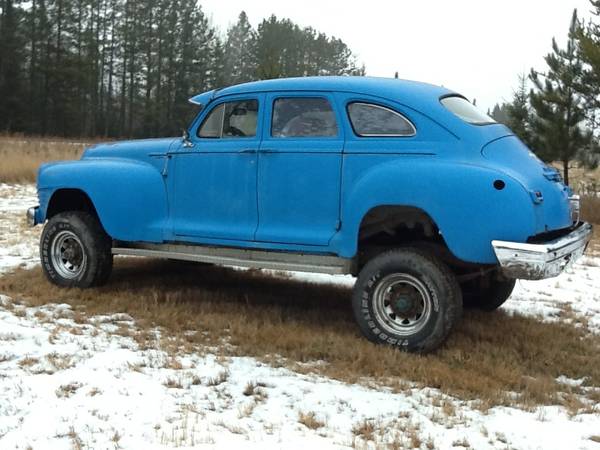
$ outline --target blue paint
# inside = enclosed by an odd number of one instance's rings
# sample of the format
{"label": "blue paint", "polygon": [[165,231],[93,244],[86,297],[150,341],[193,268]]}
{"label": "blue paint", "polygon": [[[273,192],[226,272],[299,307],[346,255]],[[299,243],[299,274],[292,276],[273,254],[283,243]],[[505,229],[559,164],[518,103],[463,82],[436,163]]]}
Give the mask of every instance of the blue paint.
{"label": "blue paint", "polygon": [[[41,166],[38,178],[40,208],[35,220],[43,223],[51,197],[60,189],[80,189],[90,197],[106,230],[115,240],[161,242],[170,241],[331,254],[349,257],[356,255],[358,231],[363,217],[374,207],[386,205],[414,206],[426,212],[438,226],[451,252],[461,260],[478,263],[497,263],[490,244],[493,239],[523,242],[530,236],[571,225],[567,196],[571,193],[503,124],[471,125],[451,113],[438,100],[453,91],[419,82],[362,77],[319,77],[259,81],[205,93],[190,99],[203,108],[188,130],[193,147],[185,146],[181,138],[130,141],[96,145],[86,151],[81,161],[53,163]],[[273,101],[280,96],[323,97],[333,104],[339,135],[325,138],[272,138],[270,130]],[[197,130],[206,116],[223,101],[257,99],[259,103],[258,129],[255,137],[213,139],[197,137]],[[356,137],[348,120],[346,106],[355,101],[378,104],[400,112],[416,126],[415,137]],[[495,180],[502,180],[506,185],[501,191],[494,187]],[[533,201],[539,191],[544,201]]]}

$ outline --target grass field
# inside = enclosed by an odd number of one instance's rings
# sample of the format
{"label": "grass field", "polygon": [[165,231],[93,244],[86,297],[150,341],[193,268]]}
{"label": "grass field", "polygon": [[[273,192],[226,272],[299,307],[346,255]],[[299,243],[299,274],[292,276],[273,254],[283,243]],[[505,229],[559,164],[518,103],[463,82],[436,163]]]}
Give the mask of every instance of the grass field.
{"label": "grass field", "polygon": [[[545,323],[533,318],[509,315],[500,311],[493,314],[469,312],[444,347],[433,355],[417,356],[369,343],[359,334],[348,306],[350,288],[315,284],[273,276],[257,271],[240,271],[224,268],[169,262],[118,258],[113,278],[106,287],[86,290],[64,290],[49,284],[38,268],[18,270],[0,277],[0,292],[26,301],[27,305],[42,305],[54,302],[70,304],[84,322],[86,316],[127,312],[141,328],[136,332],[124,331],[144,347],[156,345],[154,334],[146,331],[156,327],[167,331],[169,347],[174,356],[179,352],[229,344],[221,347],[222,354],[249,355],[261,358],[272,364],[285,364],[297,371],[317,372],[350,383],[370,378],[400,391],[410,388],[407,380],[421,386],[433,387],[467,400],[476,400],[482,409],[500,405],[517,405],[526,409],[545,404],[561,404],[575,412],[595,407],[578,399],[590,387],[600,387],[600,337],[566,323]],[[568,387],[555,380],[561,375],[574,379],[586,379],[581,385]],[[600,391],[593,391],[594,403],[600,402]],[[304,365],[318,360],[325,364]]]}
{"label": "grass field", "polygon": [[75,142],[58,138],[29,138],[16,136],[0,137],[0,179],[0,183],[28,183],[35,182],[38,168],[43,163],[51,161],[79,159],[86,146],[93,141]]}

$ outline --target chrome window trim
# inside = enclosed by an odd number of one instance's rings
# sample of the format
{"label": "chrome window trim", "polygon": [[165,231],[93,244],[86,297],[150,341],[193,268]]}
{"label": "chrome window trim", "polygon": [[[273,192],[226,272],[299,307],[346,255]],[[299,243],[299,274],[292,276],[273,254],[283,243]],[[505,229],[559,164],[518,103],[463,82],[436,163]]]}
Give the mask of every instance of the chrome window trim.
{"label": "chrome window trim", "polygon": [[[363,101],[350,101],[346,106],[346,110],[349,122],[354,133],[357,137],[413,137],[418,133],[415,126],[410,119],[409,119],[403,114],[391,108],[374,103],[367,102]],[[354,104],[358,105],[362,105],[376,108],[388,111],[406,121],[410,126],[412,130],[412,134],[388,133],[390,134],[382,133],[377,133],[361,134],[357,132],[355,128],[350,114],[349,107]]]}

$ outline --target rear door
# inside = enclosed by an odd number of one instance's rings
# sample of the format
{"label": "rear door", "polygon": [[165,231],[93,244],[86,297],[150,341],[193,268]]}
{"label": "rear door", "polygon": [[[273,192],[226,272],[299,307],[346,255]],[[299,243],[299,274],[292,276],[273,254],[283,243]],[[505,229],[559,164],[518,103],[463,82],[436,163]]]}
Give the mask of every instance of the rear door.
{"label": "rear door", "polygon": [[323,246],[327,245],[340,226],[339,219],[342,157],[344,139],[339,115],[332,94],[321,92],[281,92],[266,94],[265,126],[258,158],[258,226],[255,237],[255,241]]}

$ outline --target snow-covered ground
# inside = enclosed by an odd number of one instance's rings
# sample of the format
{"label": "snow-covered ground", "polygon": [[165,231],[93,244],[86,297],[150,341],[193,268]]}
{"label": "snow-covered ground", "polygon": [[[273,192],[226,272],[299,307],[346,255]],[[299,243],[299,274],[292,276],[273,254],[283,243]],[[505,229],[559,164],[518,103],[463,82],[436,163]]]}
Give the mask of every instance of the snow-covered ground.
{"label": "snow-covered ground", "polygon": [[[570,417],[562,407],[552,406],[529,412],[500,406],[483,413],[456,398],[450,398],[433,389],[411,389],[398,393],[295,373],[287,369],[271,367],[252,358],[214,356],[219,352],[171,355],[157,344],[155,349],[142,349],[123,329],[136,329],[135,321],[126,315],[96,316],[82,324],[68,305],[54,304],[31,308],[0,294],[0,449],[90,449],[221,448],[376,448],[372,440],[365,444],[361,437],[372,433],[378,448],[567,449],[600,449],[600,444],[589,438],[600,435],[600,414],[582,414]],[[587,256],[570,271],[553,280],[520,283],[505,308],[518,313],[539,316],[541,320],[557,320],[565,308],[587,319],[585,327],[600,333],[600,258]],[[34,187],[0,185],[0,273],[17,266],[37,264],[38,227],[32,230],[25,227],[23,215],[27,207],[36,204]],[[323,283],[351,283],[352,279],[292,274]]]}

